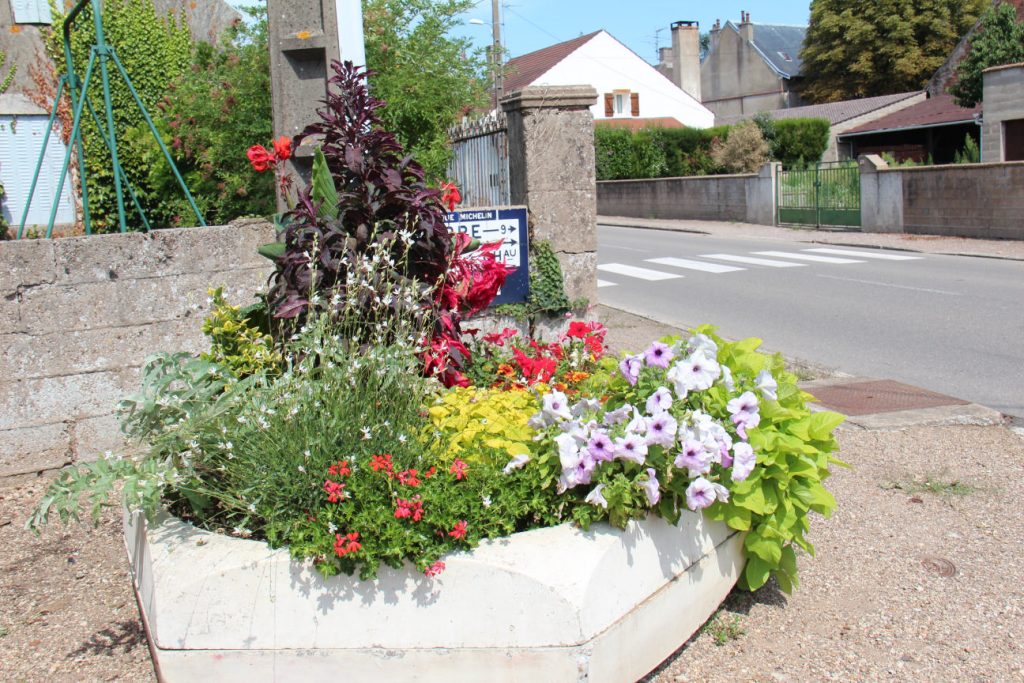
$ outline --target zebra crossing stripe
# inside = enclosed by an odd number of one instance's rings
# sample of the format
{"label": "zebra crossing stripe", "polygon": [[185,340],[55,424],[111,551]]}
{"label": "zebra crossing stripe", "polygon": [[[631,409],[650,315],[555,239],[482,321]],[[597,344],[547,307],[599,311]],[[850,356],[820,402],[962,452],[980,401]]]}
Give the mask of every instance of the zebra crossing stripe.
{"label": "zebra crossing stripe", "polygon": [[646,262],[686,269],[694,270],[712,273],[725,273],[746,270],[743,268],[718,264],[671,257],[663,257],[661,258],[646,259]]}
{"label": "zebra crossing stripe", "polygon": [[803,267],[807,264],[778,261],[775,260],[726,254],[703,254],[701,258],[709,258],[739,263],[779,268]]}
{"label": "zebra crossing stripe", "polygon": [[616,263],[598,265],[598,269],[602,271],[613,273],[650,281],[657,281],[681,278],[682,275],[674,274]]}
{"label": "zebra crossing stripe", "polygon": [[840,264],[844,264],[863,263],[863,261],[841,258],[822,256],[817,256],[809,254],[775,251],[762,251],[753,253],[760,255],[808,261],[821,263]]}
{"label": "zebra crossing stripe", "polygon": [[895,261],[918,260],[924,257],[893,254],[886,252],[870,252],[851,250],[828,248],[815,248],[813,249],[806,249],[802,251],[843,256],[853,256],[870,259],[874,259]]}
{"label": "zebra crossing stripe", "polygon": [[616,286],[616,283],[611,282],[598,279],[597,282],[597,287],[599,288]]}

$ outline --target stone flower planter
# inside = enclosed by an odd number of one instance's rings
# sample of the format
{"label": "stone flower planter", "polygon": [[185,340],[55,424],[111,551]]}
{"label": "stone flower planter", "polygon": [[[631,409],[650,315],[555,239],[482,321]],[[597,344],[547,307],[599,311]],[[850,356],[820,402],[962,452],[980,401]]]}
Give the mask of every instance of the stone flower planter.
{"label": "stone flower planter", "polygon": [[367,583],[346,575],[325,579],[309,565],[290,560],[287,550],[271,550],[266,544],[208,533],[167,515],[150,528],[140,515],[125,516],[125,537],[135,585],[161,678],[167,682],[205,680],[258,682],[295,680],[494,682],[628,682],[643,676],[686,641],[718,607],[743,569],[742,533],[687,512],[675,529],[658,517],[631,523],[625,532],[598,524],[587,533],[567,525],[529,531],[483,544],[472,552],[447,556],[445,572],[431,581],[413,569],[382,568],[378,579]]}

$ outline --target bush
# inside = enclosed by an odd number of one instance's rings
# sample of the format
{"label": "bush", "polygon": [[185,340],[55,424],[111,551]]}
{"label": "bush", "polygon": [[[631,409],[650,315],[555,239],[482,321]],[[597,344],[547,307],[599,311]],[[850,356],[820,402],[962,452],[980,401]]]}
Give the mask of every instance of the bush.
{"label": "bush", "polygon": [[634,132],[624,129],[598,125],[595,129],[595,152],[597,180],[632,179],[662,177],[666,166],[664,151],[658,143],[656,132],[649,130]]}
{"label": "bush", "polygon": [[799,118],[772,121],[774,138],[771,142],[770,156],[773,160],[780,161],[788,169],[817,164],[821,159],[828,146],[831,132],[830,124],[827,119],[811,118]]}
{"label": "bush", "polygon": [[[265,9],[253,11],[255,22],[231,28],[216,47],[203,42],[196,43],[190,68],[172,83],[159,105],[162,115],[160,126],[163,138],[208,224],[225,224],[240,216],[273,214],[276,208],[273,174],[255,174],[246,157],[246,150],[253,140],[269,140],[272,135],[269,60]],[[195,218],[171,170],[147,128],[136,128],[133,132],[149,163],[148,183],[162,194],[166,221],[173,225],[190,224]]]}
{"label": "bush", "polygon": [[[106,39],[115,50],[142,101],[151,115],[156,114],[158,104],[166,94],[171,83],[188,69],[193,46],[188,26],[159,16],[152,2],[143,0],[110,0],[102,4],[103,23]],[[149,134],[147,127],[144,135],[134,129],[145,126],[144,119],[122,78],[111,63],[110,82],[119,160],[152,225],[159,226],[177,213],[168,201],[173,196],[149,183],[149,173],[153,158],[148,151],[149,143],[140,146],[140,141]],[[96,232],[119,230],[111,157],[91,116],[85,114],[82,129],[92,228]],[[95,41],[90,5],[77,18],[72,38],[72,54],[80,78],[84,75],[91,46]],[[45,45],[59,72],[66,72],[61,30],[51,31]],[[105,115],[98,65],[89,86],[90,101],[101,119]],[[126,189],[124,196],[126,219],[130,228],[141,229],[142,225]],[[60,26],[65,16],[54,6],[53,26]]]}
{"label": "bush", "polygon": [[711,156],[715,163],[730,173],[754,173],[768,160],[769,152],[768,145],[765,141],[758,126],[754,122],[748,121],[732,127],[727,138],[723,139],[719,138],[714,141],[711,148]]}
{"label": "bush", "polygon": [[981,154],[978,144],[972,135],[968,134],[965,135],[963,148],[957,151],[954,156],[954,164],[964,164],[979,163],[981,160]]}

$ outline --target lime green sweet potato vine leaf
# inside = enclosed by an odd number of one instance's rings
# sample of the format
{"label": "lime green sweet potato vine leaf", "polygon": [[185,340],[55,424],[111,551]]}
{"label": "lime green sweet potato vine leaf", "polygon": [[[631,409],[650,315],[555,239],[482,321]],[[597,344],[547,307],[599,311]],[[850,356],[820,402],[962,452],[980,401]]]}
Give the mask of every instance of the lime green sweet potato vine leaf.
{"label": "lime green sweet potato vine leaf", "polygon": [[809,528],[808,516],[811,511],[829,518],[837,503],[823,484],[832,465],[846,465],[833,456],[838,446],[833,433],[845,418],[834,412],[812,412],[806,405],[811,396],[797,387],[795,375],[786,372],[780,355],[770,356],[757,352],[759,339],[728,343],[714,335],[714,328],[704,327],[696,330],[711,337],[719,346],[719,360],[742,372],[755,373],[767,368],[778,381],[777,400],[762,399],[760,405],[761,423],[749,432],[749,440],[758,456],[759,466],[746,481],[732,483],[730,501],[707,508],[704,515],[723,522],[733,529],[747,532],[744,544],[748,562],[739,581],[741,587],[754,590],[762,586],[774,575],[781,589],[788,593],[798,585],[796,547],[813,554],[813,545],[804,537]]}

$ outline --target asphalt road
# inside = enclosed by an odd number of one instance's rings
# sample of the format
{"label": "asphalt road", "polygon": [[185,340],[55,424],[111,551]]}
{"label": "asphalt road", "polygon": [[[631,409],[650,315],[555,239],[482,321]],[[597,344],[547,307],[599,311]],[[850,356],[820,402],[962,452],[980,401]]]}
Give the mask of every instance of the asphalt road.
{"label": "asphalt road", "polygon": [[725,338],[761,337],[765,349],[860,376],[892,379],[975,402],[1024,420],[1024,262],[756,239],[723,239],[710,236],[654,230],[598,226],[599,302],[672,325],[686,327],[709,323],[717,326]]}

